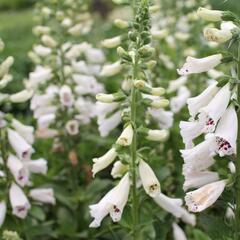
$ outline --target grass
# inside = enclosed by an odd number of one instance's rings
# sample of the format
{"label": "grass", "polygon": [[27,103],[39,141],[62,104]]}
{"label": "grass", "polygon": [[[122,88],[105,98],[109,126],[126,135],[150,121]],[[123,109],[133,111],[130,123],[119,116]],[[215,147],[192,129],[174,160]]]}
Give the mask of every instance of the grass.
{"label": "grass", "polygon": [[32,45],[34,42],[34,37],[32,34],[33,21],[32,10],[22,10],[20,11],[8,11],[0,12],[0,36],[5,43],[5,48],[1,55],[1,59],[6,57],[10,55],[14,57],[15,61],[14,65],[11,70],[14,77],[14,81],[10,85],[10,90],[14,92],[21,89],[22,81],[28,74],[31,68],[31,63],[27,56],[27,52],[31,49]]}

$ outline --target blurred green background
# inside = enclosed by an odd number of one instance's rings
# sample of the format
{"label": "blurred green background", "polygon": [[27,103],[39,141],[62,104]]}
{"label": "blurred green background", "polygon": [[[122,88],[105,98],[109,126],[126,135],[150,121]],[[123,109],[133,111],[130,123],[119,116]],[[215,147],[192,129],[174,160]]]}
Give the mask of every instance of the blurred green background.
{"label": "blurred green background", "polygon": [[[36,0],[0,0],[0,36],[4,41],[6,45],[5,49],[1,55],[1,58],[11,55],[15,57],[15,63],[11,70],[15,80],[11,87],[11,91],[15,92],[21,89],[21,84],[23,79],[27,77],[28,73],[31,69],[31,63],[27,57],[27,53],[31,48],[34,42],[34,37],[32,34],[32,26],[34,25],[33,18],[33,6]],[[234,12],[238,15],[240,15],[240,0],[211,0],[213,8],[220,9],[230,10]],[[103,0],[93,0],[93,6],[99,6],[100,2],[110,3],[110,0],[107,1]]]}

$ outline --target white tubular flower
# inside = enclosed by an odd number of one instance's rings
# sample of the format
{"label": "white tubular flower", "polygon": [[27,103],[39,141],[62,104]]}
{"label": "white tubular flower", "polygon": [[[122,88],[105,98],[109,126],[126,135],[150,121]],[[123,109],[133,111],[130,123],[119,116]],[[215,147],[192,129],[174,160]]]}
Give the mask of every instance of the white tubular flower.
{"label": "white tubular flower", "polygon": [[46,203],[50,204],[55,205],[56,201],[55,197],[54,196],[54,192],[52,188],[36,188],[31,190],[30,189],[29,195],[32,199],[39,202]]}
{"label": "white tubular flower", "polygon": [[234,208],[235,210],[236,206],[233,206],[233,205],[229,203],[229,205],[226,210],[225,217],[229,219],[234,219],[235,218],[235,214],[233,210]]}
{"label": "white tubular flower", "polygon": [[210,28],[208,27],[204,29],[203,34],[204,32],[204,37],[207,41],[211,41],[219,43],[223,43],[229,41],[233,36],[232,32],[229,30],[220,30],[216,28]]}
{"label": "white tubular flower", "polygon": [[211,206],[211,205],[215,203],[222,193],[223,192],[227,182],[226,180],[222,180],[220,181],[214,182],[206,185],[198,189],[191,192],[188,192],[185,197],[186,205],[188,206],[188,210],[192,212],[200,212]]}
{"label": "white tubular flower", "polygon": [[49,34],[51,30],[48,26],[44,26],[38,25],[39,26],[35,26],[33,29],[33,33],[37,36],[45,34]]}
{"label": "white tubular flower", "polygon": [[34,111],[34,118],[37,119],[45,115],[51,114],[55,114],[57,110],[57,107],[55,106],[48,106],[44,107],[40,107],[35,110]]}
{"label": "white tubular flower", "polygon": [[35,173],[41,174],[45,175],[47,172],[48,167],[47,164],[47,160],[46,160],[42,158],[40,158],[40,159],[28,161],[25,164],[26,166],[30,172]]}
{"label": "white tubular flower", "polygon": [[151,100],[150,98],[143,98],[143,102],[147,105],[157,109],[164,108],[168,106],[169,104],[169,100],[163,98],[161,99],[155,99]]}
{"label": "white tubular flower", "polygon": [[229,84],[226,84],[225,86],[221,88],[211,101],[210,101],[208,105],[200,109],[199,120],[200,122],[205,123],[204,127],[203,132],[207,133],[208,132],[213,132],[219,119],[222,117],[225,111],[226,110],[230,100],[231,93]]}
{"label": "white tubular flower", "polygon": [[218,154],[222,157],[222,156],[236,154],[236,146],[238,127],[238,120],[236,112],[233,106],[230,106],[225,112],[218,124],[215,133],[216,141],[218,146],[217,150]]}
{"label": "white tubular flower", "polygon": [[217,147],[215,141],[214,137],[211,137],[202,142],[194,147],[190,149],[180,150],[181,153],[184,160],[183,172],[188,173],[186,172],[193,171],[199,171],[207,169],[209,167],[214,164],[214,161],[213,156],[215,155],[215,151]]}
{"label": "white tubular flower", "polygon": [[5,220],[7,209],[6,202],[5,201],[1,201],[0,204],[0,228],[2,226]]}
{"label": "white tubular flower", "polygon": [[173,234],[174,240],[187,240],[187,238],[183,230],[175,223],[173,223],[172,226],[173,230]]}
{"label": "white tubular flower", "polygon": [[238,27],[231,21],[224,21],[222,22],[221,23],[221,29],[223,30],[227,30],[231,31],[237,29]]}
{"label": "white tubular flower", "polygon": [[165,129],[159,130],[152,130],[150,129],[147,134],[146,139],[153,141],[158,141],[162,142],[167,140],[169,136],[169,131]]}
{"label": "white tubular flower", "polygon": [[186,148],[190,148],[194,145],[193,144],[192,140],[201,135],[204,127],[204,123],[202,123],[198,121],[189,122],[185,121],[180,121],[179,128],[180,126],[180,133],[183,139],[184,145],[185,143]]}
{"label": "white tubular flower", "polygon": [[164,129],[168,129],[172,127],[173,123],[173,112],[169,111],[166,111],[162,109],[157,109],[149,108],[148,111],[153,118],[157,121],[159,128]]}
{"label": "white tubular flower", "polygon": [[95,174],[109,166],[115,159],[117,157],[117,153],[115,148],[111,148],[110,150],[101,157],[99,158],[94,158],[93,161],[94,162],[92,170],[93,174],[94,177],[95,175]]}
{"label": "white tubular flower", "polygon": [[132,125],[130,123],[123,131],[119,137],[116,142],[116,144],[123,146],[127,146],[131,145],[133,137],[134,132],[133,131]]}
{"label": "white tubular flower", "polygon": [[61,104],[66,107],[71,107],[73,105],[74,99],[71,88],[69,86],[65,85],[63,86],[62,86],[59,93]]}
{"label": "white tubular flower", "polygon": [[223,57],[222,54],[216,54],[203,58],[199,58],[187,57],[186,62],[181,69],[177,69],[179,75],[189,75],[195,73],[199,73],[206,72],[220,64]]}
{"label": "white tubular flower", "polygon": [[213,69],[212,69],[207,72],[207,73],[210,78],[214,79],[218,79],[220,77],[224,76],[224,73],[220,71]]}
{"label": "white tubular flower", "polygon": [[92,223],[91,223],[89,227],[92,228],[96,228],[100,226],[103,219],[105,217],[109,214],[114,222],[116,222],[120,221],[122,214],[124,208],[127,202],[130,188],[130,183],[129,174],[127,173],[121,180],[116,187],[115,187],[106,194],[97,204],[91,205],[89,206],[90,210],[90,214],[94,219]]}
{"label": "white tubular flower", "polygon": [[192,225],[193,227],[196,223],[196,219],[194,215],[187,212],[187,210],[182,207],[183,202],[182,199],[176,198],[172,198],[168,197],[162,193],[159,193],[154,199],[154,200],[159,206],[165,210],[170,213],[177,218],[181,218],[184,222]]}
{"label": "white tubular flower", "polygon": [[37,121],[38,125],[38,128],[43,129],[44,129],[48,128],[51,124],[55,122],[56,116],[56,115],[52,113],[50,114],[44,115],[39,117]]}
{"label": "white tubular flower", "polygon": [[116,161],[113,166],[112,171],[111,169],[111,174],[113,178],[117,178],[121,177],[127,172],[129,168],[128,165],[124,164],[120,161]]}
{"label": "white tubular flower", "polygon": [[187,80],[187,76],[183,76],[179,77],[179,78],[175,80],[171,80],[168,87],[167,92],[167,93],[171,93],[176,91],[182,86],[186,84],[188,79]]}
{"label": "white tubular flower", "polygon": [[151,34],[154,40],[155,39],[159,40],[163,39],[168,36],[169,32],[167,29],[158,30],[152,29],[151,30]]}
{"label": "white tubular flower", "polygon": [[23,162],[13,155],[9,155],[8,159],[7,160],[7,166],[14,177],[15,181],[22,187],[23,187],[28,184],[29,180],[29,174],[28,169],[24,166]]}
{"label": "white tubular flower", "polygon": [[41,57],[45,57],[49,56],[52,52],[51,48],[45,47],[41,45],[35,45],[33,49],[36,54]]}
{"label": "white tubular flower", "polygon": [[117,36],[115,37],[103,40],[101,43],[102,46],[106,48],[114,48],[120,45],[121,43],[121,36]]}
{"label": "white tubular flower", "polygon": [[47,35],[43,35],[41,38],[41,40],[45,46],[51,48],[55,48],[57,45],[57,43],[51,36]]}
{"label": "white tubular flower", "polygon": [[103,64],[105,61],[105,56],[102,50],[94,48],[89,48],[84,51],[86,52],[84,52],[88,63],[97,64]]}
{"label": "white tubular flower", "polygon": [[100,76],[104,77],[108,77],[113,76],[117,74],[122,70],[122,66],[120,62],[121,61],[118,61],[112,64],[104,65],[100,73]]}
{"label": "white tubular flower", "polygon": [[67,122],[65,127],[69,135],[77,135],[79,132],[79,122],[76,120],[71,120]]}
{"label": "white tubular flower", "polygon": [[219,89],[217,86],[217,82],[215,82],[208,87],[199,95],[195,97],[189,98],[187,101],[187,103],[190,115],[194,118],[201,108],[205,106],[211,101],[218,91]]}
{"label": "white tubular flower", "polygon": [[96,95],[96,99],[100,102],[105,103],[113,103],[115,99],[114,94],[108,94],[100,93]]}
{"label": "white tubular flower", "polygon": [[205,20],[210,21],[217,22],[222,20],[223,12],[224,11],[215,10],[211,10],[201,7],[199,7],[197,11],[197,15],[201,18]]}
{"label": "white tubular flower", "polygon": [[5,74],[0,81],[0,89],[1,89],[5,88],[8,84],[10,82],[13,80],[13,76],[9,74]]}
{"label": "white tubular flower", "polygon": [[34,140],[34,128],[32,126],[28,126],[23,124],[17,120],[15,119],[13,119],[11,123],[12,127],[26,140],[29,144],[33,144]]}
{"label": "white tubular flower", "polygon": [[183,190],[186,191],[191,188],[196,188],[201,187],[209,183],[214,182],[219,180],[219,176],[217,172],[205,171],[192,171],[190,172],[186,172],[185,175],[185,181],[183,186]]}
{"label": "white tubular flower", "polygon": [[26,196],[20,187],[14,183],[13,182],[10,188],[9,193],[10,202],[12,207],[12,214],[22,219],[24,219],[27,215],[28,211],[30,208],[31,207],[29,202]]}
{"label": "white tubular flower", "polygon": [[171,110],[175,113],[177,113],[183,108],[191,94],[187,87],[183,86],[180,88],[179,89],[176,97],[171,98],[170,102],[170,106]]}
{"label": "white tubular flower", "polygon": [[231,173],[234,174],[236,173],[236,166],[235,165],[232,161],[228,163],[228,167]]}
{"label": "white tubular flower", "polygon": [[140,159],[139,166],[139,173],[141,181],[143,185],[144,189],[147,194],[153,198],[160,194],[160,184],[152,169],[145,161],[141,160]]}
{"label": "white tubular flower", "polygon": [[8,128],[8,139],[10,144],[20,159],[27,160],[29,160],[31,156],[32,153],[34,152],[32,147],[25,141],[25,139],[20,136],[17,132],[13,130]]}
{"label": "white tubular flower", "polygon": [[1,78],[6,74],[8,73],[9,69],[13,64],[14,62],[14,58],[11,56],[8,57],[1,63],[0,68],[0,78]]}
{"label": "white tubular flower", "polygon": [[32,90],[28,90],[26,89],[24,90],[14,94],[10,95],[10,98],[9,98],[11,102],[16,103],[20,103],[28,101],[33,95],[34,92]]}

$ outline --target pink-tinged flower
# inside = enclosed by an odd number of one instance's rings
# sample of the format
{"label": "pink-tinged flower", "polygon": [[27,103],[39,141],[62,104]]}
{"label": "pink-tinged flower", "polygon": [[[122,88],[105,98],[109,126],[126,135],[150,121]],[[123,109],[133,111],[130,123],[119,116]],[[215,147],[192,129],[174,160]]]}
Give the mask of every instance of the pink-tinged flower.
{"label": "pink-tinged flower", "polygon": [[31,207],[29,202],[26,196],[20,187],[14,183],[13,182],[10,188],[9,193],[10,202],[12,207],[12,214],[22,219],[24,219],[27,215],[28,211],[30,208]]}
{"label": "pink-tinged flower", "polygon": [[29,195],[32,199],[39,202],[52,204],[55,205],[56,201],[55,197],[54,196],[54,192],[52,188],[37,188],[30,190]]}
{"label": "pink-tinged flower", "polygon": [[187,193],[185,197],[186,204],[188,207],[189,211],[194,212],[200,212],[211,206],[211,205],[215,203],[222,193],[223,192],[227,182],[226,180],[223,180],[215,182],[206,185],[196,190]]}

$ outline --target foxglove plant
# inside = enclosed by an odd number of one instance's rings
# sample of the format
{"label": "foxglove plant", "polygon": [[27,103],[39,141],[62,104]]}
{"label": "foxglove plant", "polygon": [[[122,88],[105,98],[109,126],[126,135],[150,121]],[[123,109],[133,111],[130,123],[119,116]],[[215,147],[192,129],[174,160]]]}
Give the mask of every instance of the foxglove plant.
{"label": "foxglove plant", "polygon": [[[33,161],[31,156],[34,152],[33,144],[34,142],[34,128],[23,124],[19,121],[10,112],[3,112],[7,103],[20,103],[25,102],[32,96],[33,91],[26,89],[14,94],[8,94],[4,89],[13,78],[9,72],[10,68],[13,63],[13,57],[9,57],[0,64],[0,78],[1,100],[0,104],[3,111],[0,112],[0,171],[1,185],[0,210],[0,228],[3,224],[7,214],[7,210],[11,207],[11,212],[16,218],[25,219],[31,207],[29,197],[40,203],[46,203],[55,204],[55,198],[52,188],[35,188],[31,179],[31,174],[41,174],[45,175],[47,172],[47,160],[40,158]],[[38,193],[40,191],[48,192],[47,196],[42,194],[41,198],[34,197],[31,193],[32,192]],[[4,45],[2,41],[0,41],[1,50],[3,50]]]}
{"label": "foxglove plant", "polygon": [[74,1],[69,0],[67,1],[56,1],[39,3],[37,7],[37,14],[38,25],[34,27],[33,32],[39,39],[40,43],[33,46],[33,51],[29,52],[29,56],[36,65],[35,70],[29,74],[29,78],[25,83],[26,87],[34,91],[30,107],[37,122],[37,136],[40,138],[49,138],[54,139],[53,149],[57,151],[63,151],[68,155],[63,158],[68,158],[73,166],[78,165],[78,160],[77,147],[84,135],[83,132],[85,128],[91,121],[95,114],[92,99],[96,93],[104,91],[103,85],[97,82],[97,78],[100,74],[101,65],[105,61],[105,57],[102,51],[95,48],[87,42],[79,41],[79,38],[83,39],[87,37],[91,30],[93,23],[92,18],[88,11],[88,4],[82,0]]}
{"label": "foxglove plant", "polygon": [[[239,92],[240,64],[239,18],[230,12],[224,11],[211,10],[203,8],[199,8],[197,14],[206,21],[221,22],[221,29],[209,28],[204,29],[204,36],[207,41],[213,41],[219,43],[224,43],[230,41],[227,51],[202,58],[196,58],[188,57],[182,68],[177,71],[181,75],[186,75],[206,72],[216,67],[221,64],[231,63],[231,75],[224,75],[219,82],[214,81],[199,95],[187,100],[188,107],[191,118],[190,121],[182,121],[180,124],[181,133],[186,149],[180,151],[184,159],[183,174],[185,176],[184,189],[186,191],[192,188],[197,188],[199,189],[187,192],[185,199],[190,211],[195,212],[200,212],[213,205],[223,192],[226,186],[235,190],[233,201],[229,204],[233,207],[235,214],[235,227],[234,239],[239,239],[240,225],[239,219],[240,213],[239,177],[237,176],[239,171],[239,147],[236,140],[240,137],[238,128],[239,122]],[[235,162],[236,170],[231,170],[234,166],[230,166],[230,174],[235,175],[235,178],[221,177],[219,173],[214,171],[209,171],[209,168],[216,164],[218,160],[214,160],[217,155],[221,157],[227,156],[234,161],[229,163]],[[205,135],[204,140],[198,144],[194,146],[194,140],[203,134]],[[235,51],[230,49],[237,45],[239,53],[235,57]]]}
{"label": "foxglove plant", "polygon": [[[162,142],[167,140],[169,132],[165,129],[148,129],[144,120],[146,108],[150,107],[156,109],[161,109],[169,105],[169,101],[163,97],[166,89],[159,87],[152,87],[148,72],[148,66],[154,54],[154,50],[151,46],[149,4],[147,0],[142,0],[134,5],[135,13],[134,21],[124,24],[129,27],[128,38],[128,49],[126,50],[122,47],[118,47],[117,51],[121,61],[121,68],[127,69],[128,88],[123,88],[117,92],[112,94],[97,94],[96,98],[98,102],[106,104],[103,110],[115,111],[121,107],[121,117],[123,124],[123,130],[110,150],[101,157],[93,159],[93,166],[92,171],[94,176],[100,171],[114,163],[111,173],[114,178],[122,177],[116,186],[112,189],[96,204],[90,205],[90,215],[94,218],[90,225],[91,228],[96,228],[100,226],[103,219],[109,214],[113,222],[120,222],[125,207],[130,201],[132,212],[132,220],[131,231],[132,239],[139,239],[141,220],[139,208],[139,186],[138,182],[140,182],[147,195],[151,197],[158,205],[175,216],[188,224],[195,225],[195,217],[187,212],[182,206],[182,200],[168,197],[161,192],[160,183],[149,163],[148,155],[143,153],[145,147],[140,147],[140,139],[144,138],[149,141],[153,141]],[[109,38],[106,42],[112,46],[117,46],[112,42],[116,39],[109,40]],[[118,45],[120,41],[116,41]]]}

